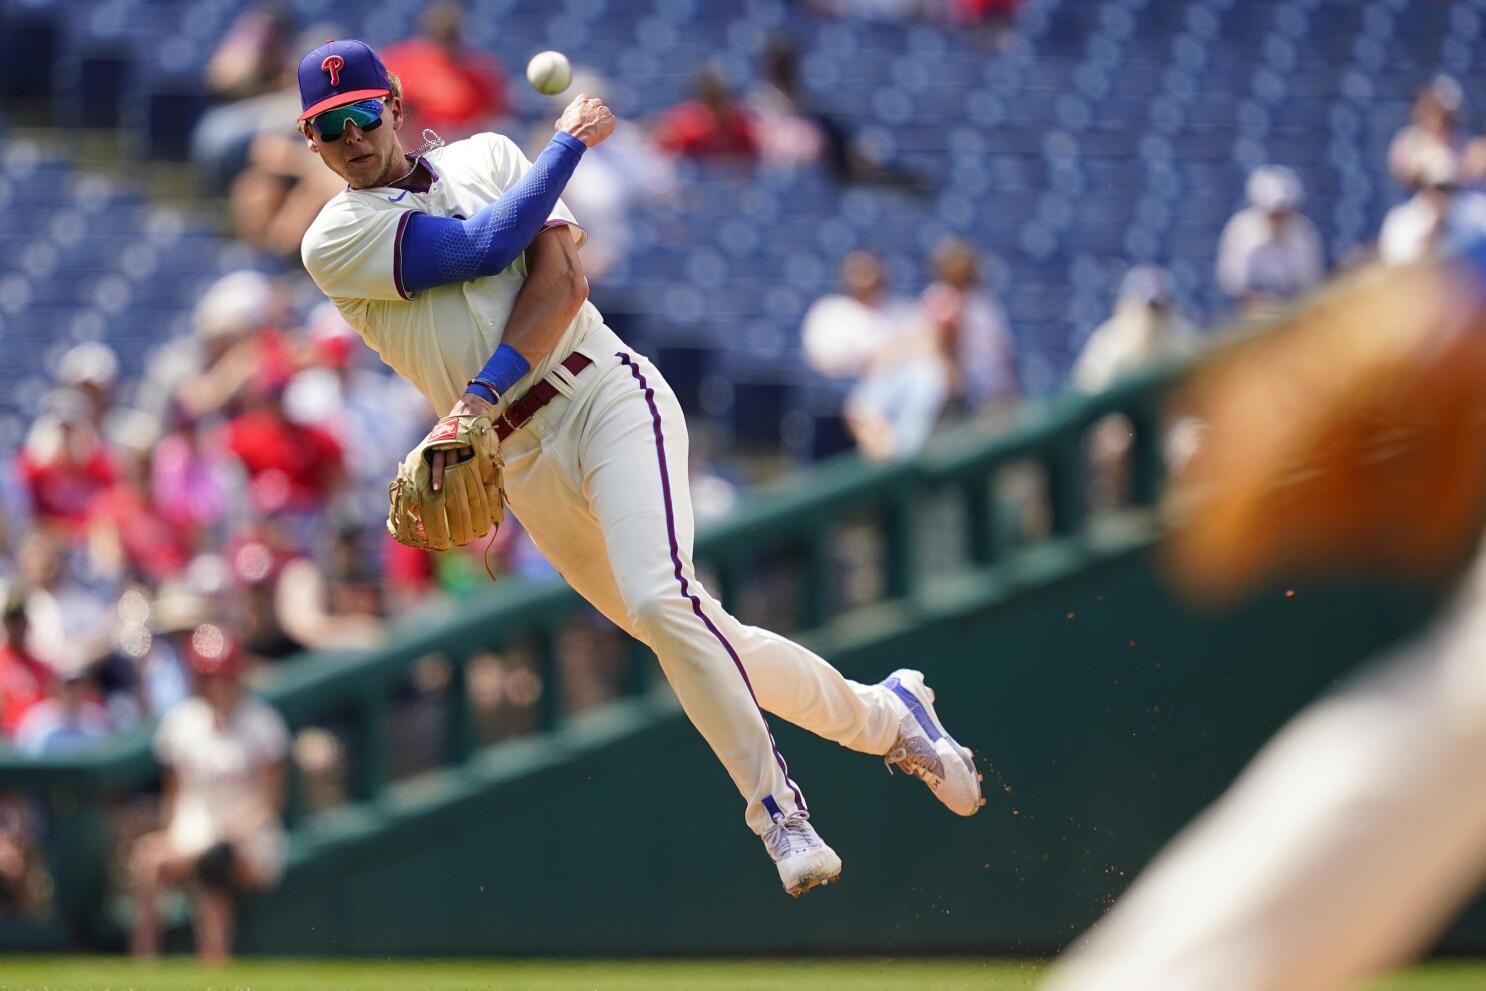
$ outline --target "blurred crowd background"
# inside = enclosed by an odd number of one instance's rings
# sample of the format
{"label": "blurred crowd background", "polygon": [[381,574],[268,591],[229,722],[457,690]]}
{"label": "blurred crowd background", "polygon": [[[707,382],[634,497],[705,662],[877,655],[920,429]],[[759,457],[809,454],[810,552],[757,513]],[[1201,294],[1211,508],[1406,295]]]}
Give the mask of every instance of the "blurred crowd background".
{"label": "blurred crowd background", "polygon": [[[655,358],[692,416],[698,515],[723,516],[761,479],[854,448],[872,460],[909,456],[950,423],[994,432],[1018,402],[1069,388],[1098,391],[1123,374],[1200,347],[1199,327],[1268,313],[1338,269],[1374,257],[1403,264],[1486,229],[1486,140],[1476,136],[1472,98],[1486,2],[1404,0],[473,0],[464,4],[122,0],[0,0],[0,197],[10,241],[0,260],[0,562],[5,632],[0,654],[0,736],[30,755],[62,754],[159,718],[187,700],[203,663],[190,638],[215,623],[258,676],[304,651],[376,646],[396,624],[486,587],[480,549],[435,556],[402,548],[383,533],[387,478],[435,416],[411,387],[387,373],[300,269],[299,238],[338,183],[296,136],[293,71],[302,52],[332,36],[369,41],[402,79],[414,121],[448,141],[492,129],[539,149],[563,100],[537,96],[520,75],[528,56],[547,47],[566,51],[579,69],[571,91],[604,95],[622,119],[617,136],[587,156],[564,199],[592,236],[583,253],[593,299],[619,333]],[[0,814],[0,893],[19,903],[31,896],[23,803]],[[551,572],[513,522],[488,551],[495,572],[544,578]],[[1117,453],[1124,435],[1117,427],[1095,441]]]}

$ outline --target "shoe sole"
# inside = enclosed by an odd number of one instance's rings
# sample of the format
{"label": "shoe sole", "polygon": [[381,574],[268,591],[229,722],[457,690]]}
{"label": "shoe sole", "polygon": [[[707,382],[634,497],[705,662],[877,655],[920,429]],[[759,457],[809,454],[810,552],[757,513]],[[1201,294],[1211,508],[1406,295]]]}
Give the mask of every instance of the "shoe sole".
{"label": "shoe sole", "polygon": [[803,894],[818,887],[823,887],[833,885],[839,881],[841,874],[839,870],[829,876],[809,878],[803,881],[801,885],[793,889],[785,889],[786,893],[795,898],[799,898]]}
{"label": "shoe sole", "polygon": [[[979,785],[984,781],[984,776],[973,763],[973,750],[959,744],[946,728],[937,715],[933,703],[936,697],[934,692],[926,683],[922,672],[912,669],[899,669],[891,674],[888,680],[895,678],[908,694],[913,695],[939,733],[961,757],[974,777],[977,785],[977,804],[969,813],[961,813],[953,809],[956,813],[965,816],[971,816],[987,804],[985,797],[981,795]],[[912,679],[911,683],[905,683],[905,677]]]}

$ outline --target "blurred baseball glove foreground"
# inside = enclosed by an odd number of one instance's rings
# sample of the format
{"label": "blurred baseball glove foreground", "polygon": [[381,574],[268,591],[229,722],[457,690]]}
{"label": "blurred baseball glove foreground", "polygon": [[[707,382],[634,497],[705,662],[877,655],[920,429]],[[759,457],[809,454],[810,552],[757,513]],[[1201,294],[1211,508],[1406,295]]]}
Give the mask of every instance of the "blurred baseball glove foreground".
{"label": "blurred baseball glove foreground", "polygon": [[1338,281],[1258,334],[1219,352],[1199,368],[1175,398],[1175,414],[1195,416],[1206,424],[1199,452],[1172,477],[1164,508],[1172,525],[1166,558],[1179,589],[1202,601],[1225,602],[1260,583],[1300,573],[1319,574],[1361,569],[1414,578],[1440,576],[1464,559],[1476,543],[1486,511],[1486,280],[1475,262],[1460,260],[1394,269],[1366,269]]}
{"label": "blurred baseball glove foreground", "polygon": [[[452,545],[462,546],[483,536],[503,520],[502,468],[497,436],[488,418],[479,415],[463,414],[444,417],[406,457],[389,487],[388,531],[401,543],[418,549],[445,550]],[[441,450],[448,452],[440,491],[434,492],[431,454]]]}

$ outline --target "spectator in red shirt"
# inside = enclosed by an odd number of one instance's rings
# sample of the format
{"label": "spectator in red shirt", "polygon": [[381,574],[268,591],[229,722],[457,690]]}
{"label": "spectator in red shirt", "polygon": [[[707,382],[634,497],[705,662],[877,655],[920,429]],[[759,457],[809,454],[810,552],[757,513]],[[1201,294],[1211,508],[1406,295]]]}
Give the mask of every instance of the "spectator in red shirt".
{"label": "spectator in red shirt", "polygon": [[753,160],[758,158],[759,150],[753,115],[739,103],[729,87],[715,72],[707,71],[697,81],[697,99],[674,106],[663,115],[656,127],[655,140],[659,146],[676,154],[693,157]]}
{"label": "spectator in red shirt", "polygon": [[284,511],[296,513],[315,513],[322,509],[338,487],[343,475],[343,462],[340,446],[329,432],[316,426],[297,424],[286,417],[282,402],[285,380],[278,380],[260,386],[258,402],[226,426],[226,446],[241,460],[249,475],[249,495],[254,506],[266,515]]}
{"label": "spectator in red shirt", "polygon": [[114,483],[117,473],[113,460],[89,420],[88,401],[76,391],[64,390],[48,396],[47,412],[36,420],[24,447],[17,457],[17,471],[29,495],[32,511],[37,521],[58,526],[70,534],[79,535],[84,529],[93,499]]}
{"label": "spectator in red shirt", "polygon": [[450,141],[485,129],[508,112],[503,67],[494,59],[465,45],[462,39],[462,11],[455,3],[434,3],[427,8],[419,21],[424,35],[391,46],[382,51],[387,68],[400,78],[414,129],[432,128]]}
{"label": "spectator in red shirt", "polygon": [[153,443],[157,432],[149,426],[137,424],[130,444],[125,446],[119,480],[93,500],[89,522],[89,552],[98,574],[114,577],[129,575],[145,576],[155,582],[176,576],[183,570],[192,556],[194,529],[168,516],[152,499],[150,472]]}
{"label": "spectator in red shirt", "polygon": [[29,627],[25,605],[25,595],[21,589],[11,589],[4,598],[2,618],[6,642],[0,646],[0,733],[12,739],[21,720],[31,707],[55,694],[56,676],[52,668],[30,652],[28,645]]}

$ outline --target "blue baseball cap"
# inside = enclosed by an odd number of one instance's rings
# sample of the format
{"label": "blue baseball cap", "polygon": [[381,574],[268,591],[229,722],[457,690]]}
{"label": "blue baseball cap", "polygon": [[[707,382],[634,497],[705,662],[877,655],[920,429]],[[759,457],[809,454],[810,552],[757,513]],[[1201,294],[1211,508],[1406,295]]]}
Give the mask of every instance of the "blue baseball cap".
{"label": "blue baseball cap", "polygon": [[325,111],[364,100],[391,95],[391,86],[386,67],[376,52],[363,42],[355,40],[333,40],[314,49],[304,56],[298,68],[298,79],[302,110],[299,121],[303,122]]}

